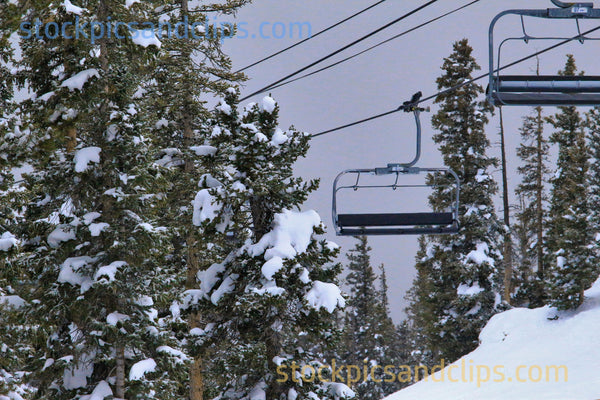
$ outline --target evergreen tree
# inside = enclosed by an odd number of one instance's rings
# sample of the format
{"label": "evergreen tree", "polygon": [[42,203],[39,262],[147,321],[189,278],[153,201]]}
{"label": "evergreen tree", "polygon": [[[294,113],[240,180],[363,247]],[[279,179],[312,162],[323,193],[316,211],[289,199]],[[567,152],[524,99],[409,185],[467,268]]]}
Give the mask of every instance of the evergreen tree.
{"label": "evergreen tree", "polygon": [[227,399],[239,399],[259,397],[270,399],[317,398],[339,398],[351,393],[343,383],[325,383],[315,378],[314,371],[325,363],[321,349],[315,343],[333,342],[338,335],[333,311],[345,304],[335,280],[341,266],[329,264],[338,252],[337,246],[323,240],[318,242],[314,235],[324,232],[321,220],[315,212],[295,212],[317,185],[316,181],[305,182],[293,176],[292,166],[296,159],[305,155],[308,148],[308,136],[291,128],[286,132],[277,127],[278,106],[271,97],[265,97],[259,104],[251,103],[240,114],[236,107],[238,94],[230,89],[224,101],[216,107],[212,123],[206,129],[211,133],[206,145],[215,149],[204,156],[207,175],[194,200],[193,221],[202,230],[207,246],[207,255],[217,261],[199,274],[199,288],[186,291],[184,309],[197,309],[202,315],[203,327],[191,331],[197,336],[194,342],[200,353],[219,343],[212,372],[215,381],[209,396]]}
{"label": "evergreen tree", "polygon": [[[384,358],[382,362],[384,367],[388,365],[400,366],[409,364],[410,360],[410,351],[406,321],[404,321],[398,326],[395,325],[390,315],[390,309],[388,297],[388,287],[385,267],[382,263],[380,266],[380,303],[377,307],[381,310],[377,313],[379,321],[379,330],[382,337]],[[392,379],[389,375],[385,376],[385,370],[382,384],[383,392],[387,395],[396,392],[409,385],[397,379]],[[396,369],[396,376],[399,371]]]}
{"label": "evergreen tree", "polygon": [[[600,256],[600,167],[600,108],[596,107],[588,112],[586,118],[586,123],[588,130],[588,139],[590,150],[589,189],[589,204],[590,216],[589,220],[590,228],[590,234],[593,239],[592,247],[594,251],[595,260],[598,260]],[[591,275],[597,277],[600,273],[600,267],[596,261],[596,271]]]}
{"label": "evergreen tree", "polygon": [[[62,35],[21,37],[22,58],[16,65],[16,80],[28,96],[14,112],[10,124],[12,136],[18,138],[15,157],[30,168],[24,183],[23,221],[10,229],[23,244],[11,263],[32,281],[19,287],[15,294],[26,300],[27,324],[38,326],[44,337],[30,344],[41,354],[26,365],[36,388],[35,398],[54,399],[74,399],[90,394],[132,399],[180,399],[183,394],[175,373],[181,358],[171,345],[172,337],[162,329],[164,319],[155,306],[161,303],[160,294],[170,282],[164,257],[170,250],[168,230],[157,223],[164,202],[167,183],[160,166],[156,164],[153,138],[145,135],[146,116],[142,111],[139,88],[154,64],[157,46],[143,47],[133,38],[147,33],[134,32],[121,25],[118,37],[104,32],[101,38],[70,39]],[[69,3],[19,2],[13,15],[15,21],[41,21],[72,28],[66,34],[73,35],[76,20],[85,25],[111,17],[118,21],[159,22],[152,3],[137,3],[131,6],[101,0],[84,2],[80,8]],[[3,34],[16,29],[12,23],[1,27]]]}
{"label": "evergreen tree", "polygon": [[[547,238],[548,275],[547,288],[550,304],[560,309],[575,309],[584,301],[584,291],[597,279],[594,252],[591,245],[594,239],[590,224],[590,210],[589,199],[590,189],[588,180],[590,150],[587,144],[582,119],[575,106],[560,107],[560,112],[549,118],[548,122],[556,129],[551,137],[551,142],[558,145],[559,151],[556,174],[551,180],[552,186]],[[565,69],[560,71],[560,75],[573,76],[577,71],[575,61],[572,55],[568,55]]]}
{"label": "evergreen tree", "polygon": [[[368,370],[375,365],[383,366],[388,365],[397,365],[392,356],[392,348],[396,339],[394,326],[387,312],[387,284],[384,277],[382,289],[378,290],[375,285],[376,276],[371,265],[370,254],[371,248],[368,244],[366,236],[357,237],[358,243],[347,255],[349,262],[347,267],[349,271],[346,281],[349,288],[349,295],[345,327],[345,344],[344,365],[354,365],[361,369],[366,365]],[[374,370],[373,376],[364,376],[364,370],[360,374],[360,379],[353,388],[357,399],[379,399],[392,392],[395,386],[384,383],[384,372],[382,368]]]}
{"label": "evergreen tree", "polygon": [[517,215],[519,236],[520,262],[518,270],[515,275],[516,283],[518,289],[515,295],[516,303],[536,307],[542,306],[545,301],[545,281],[546,259],[544,255],[544,244],[545,222],[547,215],[546,204],[548,199],[545,191],[549,170],[547,166],[548,159],[549,145],[544,136],[544,120],[541,107],[536,107],[532,115],[524,117],[521,129],[521,144],[516,152],[522,162],[517,171],[522,175],[522,180],[515,191],[523,203]]}
{"label": "evergreen tree", "polygon": [[[235,32],[232,26],[217,26],[210,19],[210,13],[232,14],[250,0],[230,0],[209,5],[185,0],[176,0],[161,13],[161,20],[190,34],[186,36],[174,35],[163,39],[156,65],[144,86],[145,108],[149,115],[147,121],[148,136],[158,137],[156,144],[161,150],[157,162],[168,170],[168,204],[163,213],[162,224],[171,227],[173,251],[169,258],[169,264],[176,278],[165,298],[172,299],[178,295],[182,286],[191,289],[196,288],[198,272],[207,269],[214,260],[207,248],[201,230],[193,224],[191,202],[195,197],[198,185],[208,178],[201,158],[205,151],[210,151],[210,147],[205,146],[209,133],[205,128],[210,115],[210,109],[201,93],[222,98],[231,87],[243,79],[243,75],[230,73],[231,61],[222,51],[223,38],[233,36]],[[210,387],[211,383],[204,374],[212,357],[192,351],[189,365],[181,365],[179,381],[189,380],[189,400],[203,399],[205,387]],[[186,321],[189,330],[202,327],[202,315],[195,310],[174,319],[172,329],[176,332],[183,328],[176,322]],[[187,335],[176,334],[181,348],[188,340]],[[201,39],[192,37],[192,33],[201,34]],[[189,374],[183,373],[184,367],[189,368]],[[177,309],[176,301],[173,309]]]}
{"label": "evergreen tree", "polygon": [[[454,236],[427,237],[421,240],[416,266],[418,274],[409,297],[411,304],[408,310],[413,327],[419,332],[425,362],[453,361],[475,348],[478,342],[478,334],[487,321],[497,310],[501,300],[503,274],[499,271],[502,254],[502,226],[495,213],[492,197],[497,191],[497,185],[489,174],[489,168],[496,165],[496,160],[486,155],[486,151],[490,145],[484,131],[490,109],[487,103],[477,99],[483,90],[478,84],[468,84],[458,89],[439,95],[435,102],[441,106],[431,123],[438,132],[433,139],[439,145],[445,164],[458,174],[461,182],[460,233]],[[442,67],[444,74],[437,79],[438,88],[442,90],[452,87],[472,78],[472,72],[479,69],[467,40],[454,43],[454,52],[445,59]],[[430,197],[430,203],[434,210],[441,211],[451,206],[453,201],[451,192],[441,184]],[[443,176],[429,176],[429,182],[445,183]]]}

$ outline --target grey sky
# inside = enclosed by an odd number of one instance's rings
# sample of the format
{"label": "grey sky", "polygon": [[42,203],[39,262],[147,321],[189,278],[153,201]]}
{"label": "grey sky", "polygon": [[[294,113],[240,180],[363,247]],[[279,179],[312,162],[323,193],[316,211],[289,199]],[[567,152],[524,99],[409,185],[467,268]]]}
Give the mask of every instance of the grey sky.
{"label": "grey sky", "polygon": [[[280,105],[280,123],[285,127],[293,124],[297,129],[314,133],[393,109],[419,90],[426,96],[436,93],[435,79],[439,76],[443,58],[449,55],[454,41],[467,37],[474,49],[474,54],[483,70],[488,68],[488,27],[492,18],[504,9],[553,7],[549,0],[481,0],[481,2],[337,67],[271,92]],[[337,242],[345,252],[354,246],[354,239],[336,237],[331,226],[331,187],[334,177],[346,168],[370,168],[411,159],[414,151],[414,120],[410,114],[397,113],[384,118],[314,139],[307,157],[297,163],[297,174],[306,178],[321,177],[321,189],[311,196],[305,207],[317,210],[328,226],[328,238]],[[247,71],[249,78],[241,94],[248,94],[356,39],[426,2],[389,0],[368,13],[294,49]],[[257,32],[261,23],[277,23],[310,22],[313,33],[375,2],[371,0],[259,0],[244,9],[235,17],[251,35]],[[384,263],[389,277],[391,312],[396,323],[403,318],[406,304],[403,298],[415,275],[414,261],[417,245],[417,236],[370,237],[373,265]],[[297,41],[297,39],[283,39],[229,39],[225,49],[232,57],[235,70]],[[591,75],[597,66],[597,45],[591,42],[585,46],[570,44],[540,57],[542,73],[553,73],[563,66],[566,52],[575,54],[579,67]],[[442,0],[332,60],[336,60],[469,2],[469,0]],[[506,107],[504,112],[510,173],[509,182],[511,189],[518,184],[516,149],[519,143],[518,130],[522,116],[530,111],[526,107]],[[431,116],[438,108],[432,103],[432,112],[422,115],[424,130],[423,151],[420,166],[442,166],[441,156],[432,141]],[[532,33],[576,35],[575,22],[558,23],[554,32],[548,21],[536,24],[532,21],[528,26]],[[509,62],[552,44],[548,42],[535,42],[527,46],[521,43],[515,44],[505,50],[505,61]],[[393,206],[419,207],[425,200],[425,194],[406,196],[401,193],[390,193],[381,198],[385,201],[394,201]],[[498,139],[499,122],[497,114],[487,127],[487,134],[493,145],[488,154],[499,157]],[[521,36],[519,21],[513,18],[498,26],[497,35]],[[525,73],[535,71],[535,61],[530,61],[510,70]],[[586,21],[581,29],[589,29],[596,25]],[[494,177],[500,182],[500,171],[494,171]],[[501,201],[496,202],[498,212],[501,217]],[[263,31],[269,33],[269,25],[265,25]],[[261,94],[248,101],[261,99]],[[549,107],[545,114],[555,112]]]}

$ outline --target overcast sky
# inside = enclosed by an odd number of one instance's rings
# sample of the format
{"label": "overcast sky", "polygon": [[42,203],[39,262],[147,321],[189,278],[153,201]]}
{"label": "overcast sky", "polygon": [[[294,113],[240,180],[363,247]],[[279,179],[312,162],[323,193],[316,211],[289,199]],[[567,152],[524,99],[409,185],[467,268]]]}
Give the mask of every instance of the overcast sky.
{"label": "overcast sky", "polygon": [[[469,8],[418,30],[337,67],[272,91],[272,95],[280,105],[280,122],[283,127],[293,125],[299,130],[315,133],[393,109],[419,91],[428,96],[437,92],[435,80],[441,73],[442,59],[451,53],[453,41],[468,38],[478,62],[486,72],[488,67],[488,29],[491,19],[504,9],[553,7],[549,0],[482,0]],[[297,162],[296,173],[305,178],[321,178],[321,188],[311,196],[305,207],[315,209],[328,226],[328,238],[340,244],[344,253],[354,246],[353,238],[336,237],[331,224],[331,191],[333,180],[340,171],[349,168],[370,168],[384,166],[390,162],[403,162],[411,159],[414,151],[415,124],[411,114],[397,113],[387,117],[314,139],[307,157]],[[263,36],[272,36],[271,28],[277,23],[275,35],[281,35],[283,27],[295,22],[308,22],[314,33],[372,4],[376,0],[257,0],[242,10],[234,19],[248,32],[245,39],[228,39],[225,50],[232,56],[235,70],[296,42],[299,38],[261,38],[259,27],[263,24]],[[246,71],[249,78],[241,92],[244,96],[349,43],[426,2],[389,0],[365,14],[292,50]],[[417,236],[370,237],[373,266],[384,263],[388,274],[392,317],[398,323],[404,316],[404,293],[410,288],[415,275],[414,262],[417,246]],[[540,56],[541,72],[551,74],[563,67],[566,53],[574,53],[579,65],[589,74],[600,74],[592,68],[597,65],[597,44],[590,42],[583,46],[576,42]],[[331,60],[337,60],[469,2],[469,0],[442,0]],[[522,116],[531,111],[525,107],[506,107],[504,111],[511,193],[518,183],[516,149],[519,143],[519,128]],[[371,198],[354,201],[353,206],[364,206],[363,211],[369,213],[388,205],[397,211],[426,209],[425,194],[387,193],[380,198]],[[430,102],[433,111],[422,115],[424,129],[423,154],[419,167],[443,166],[438,149],[432,141],[431,117],[438,107]],[[553,24],[547,20],[537,24],[533,21],[526,26],[534,34],[574,36],[577,32],[574,21]],[[521,42],[512,44],[503,51],[504,64],[553,44],[548,42],[533,42],[528,45]],[[497,38],[522,35],[520,21],[513,17],[498,25]],[[496,114],[487,127],[487,133],[492,145],[488,155],[499,157],[498,139],[499,120]],[[508,71],[514,73],[530,73],[535,71],[535,61],[529,61]],[[596,26],[588,22],[581,25],[583,30]],[[500,171],[493,171],[494,176],[500,183]],[[497,210],[501,218],[501,203],[498,197]],[[258,101],[262,96],[256,96],[248,101]],[[230,22],[232,17],[217,17]],[[545,114],[556,112],[551,107]]]}

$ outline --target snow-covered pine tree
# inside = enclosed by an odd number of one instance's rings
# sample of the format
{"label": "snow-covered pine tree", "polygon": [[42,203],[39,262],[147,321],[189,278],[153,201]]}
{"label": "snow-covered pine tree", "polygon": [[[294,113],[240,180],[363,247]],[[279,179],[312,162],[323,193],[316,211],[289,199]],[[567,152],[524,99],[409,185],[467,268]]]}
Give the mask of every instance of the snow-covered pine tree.
{"label": "snow-covered pine tree", "polygon": [[[197,271],[207,269],[215,259],[203,237],[203,233],[193,223],[191,202],[197,193],[198,185],[208,178],[202,165],[201,158],[214,149],[205,143],[208,139],[205,127],[211,112],[206,103],[207,96],[223,97],[227,89],[243,78],[241,74],[230,73],[231,62],[222,50],[223,38],[235,35],[233,26],[220,26],[212,16],[232,14],[250,0],[230,0],[209,5],[202,2],[190,2],[186,0],[176,0],[161,10],[161,20],[189,34],[163,38],[157,64],[144,87],[146,108],[149,112],[148,127],[151,131],[149,135],[157,138],[156,145],[161,148],[159,164],[168,169],[168,204],[161,223],[171,228],[174,251],[169,257],[169,264],[178,280],[171,287],[170,293],[165,295],[165,299],[172,299],[181,292],[181,287],[195,288]],[[205,386],[212,384],[206,381],[203,371],[212,358],[202,354],[193,353],[189,365],[182,365],[179,372],[189,369],[189,374],[180,374],[180,382],[189,381],[189,400],[199,400],[203,398]],[[181,322],[186,321],[190,329],[199,328],[203,317],[195,310],[179,315],[175,303],[172,326],[175,336],[179,338],[181,347],[187,341],[186,336],[177,334]]]}
{"label": "snow-covered pine tree", "polygon": [[517,214],[517,223],[520,263],[514,275],[516,287],[516,291],[514,295],[516,304],[532,307],[539,307],[545,304],[545,273],[547,260],[544,254],[544,237],[547,214],[546,204],[548,200],[545,187],[548,181],[549,169],[547,165],[548,161],[549,145],[544,135],[544,120],[541,107],[535,107],[533,114],[523,118],[523,124],[520,129],[521,143],[517,151],[518,157],[522,160],[522,164],[518,167],[518,172],[522,177],[521,182],[516,189],[516,193],[523,203]]}
{"label": "snow-covered pine tree", "polygon": [[[595,253],[596,260],[600,260],[600,108],[596,107],[589,111],[586,116],[586,126],[588,130],[588,140],[590,151],[589,188],[589,198],[588,202],[590,211],[590,217],[588,222],[590,227],[590,233],[594,239],[592,247]],[[600,275],[600,265],[596,262],[596,271],[592,274],[596,276]]]}
{"label": "snow-covered pine tree", "polygon": [[21,292],[23,286],[31,289],[28,279],[12,261],[18,248],[18,240],[7,231],[0,238],[0,373],[0,399],[9,399],[30,398],[33,393],[32,387],[26,383],[29,377],[26,366],[29,362],[33,362],[41,355],[34,347],[37,338],[41,336],[36,325],[26,322],[27,302],[16,293]]}
{"label": "snow-covered pine tree", "polygon": [[[8,31],[0,31],[0,136],[2,140],[0,144],[0,339],[0,398],[14,398],[27,395],[27,387],[23,376],[27,357],[35,358],[35,351],[29,345],[32,341],[26,339],[30,327],[22,321],[22,314],[25,302],[14,289],[27,282],[17,268],[11,262],[17,250],[18,240],[13,234],[15,225],[19,223],[17,204],[21,202],[16,200],[22,192],[15,186],[15,173],[19,163],[14,156],[15,152],[13,147],[17,141],[12,132],[15,117],[13,113],[15,109],[14,92],[14,77],[10,70],[13,65],[13,53],[9,41]],[[0,7],[0,24],[9,25],[8,17],[16,11],[14,4],[2,3]]]}
{"label": "snow-covered pine tree", "polygon": [[[347,268],[349,272],[346,278],[347,285],[349,292],[343,341],[345,349],[343,354],[344,364],[357,366],[363,371],[366,364],[368,370],[373,366],[398,365],[393,357],[393,348],[396,337],[395,328],[392,321],[387,312],[387,282],[380,290],[376,286],[376,276],[371,265],[370,256],[371,247],[368,245],[367,236],[359,236],[357,245],[346,254],[349,261]],[[383,369],[376,369],[372,376],[366,376],[361,372],[360,380],[352,387],[356,394],[358,400],[379,399],[392,392],[397,386],[385,384]]]}
{"label": "snow-covered pine tree", "polygon": [[[167,183],[155,161],[153,138],[145,135],[146,115],[142,112],[139,87],[153,67],[157,48],[142,40],[152,33],[130,30],[121,24],[120,38],[103,31],[102,37],[67,38],[62,35],[21,36],[22,57],[17,63],[16,79],[28,95],[14,113],[12,133],[20,142],[15,156],[32,167],[24,183],[27,201],[24,205],[24,222],[16,226],[15,234],[22,242],[21,250],[14,263],[31,278],[36,291],[18,293],[30,305],[26,323],[39,325],[47,337],[36,343],[43,356],[29,363],[37,391],[36,398],[73,399],[87,395],[133,399],[179,399],[184,396],[174,374],[181,358],[161,331],[161,320],[152,304],[169,280],[164,268],[164,255],[170,251],[167,230],[156,223],[165,198]],[[33,23],[37,20],[67,27],[66,33],[73,36],[76,19],[84,26],[100,21],[151,21],[158,26],[153,4],[136,2],[127,5],[101,0],[89,0],[77,6],[68,1],[56,3],[45,1],[33,3],[18,2],[14,20]],[[0,26],[3,34],[15,26]],[[100,27],[93,31],[99,37]]]}
{"label": "snow-covered pine tree", "polygon": [[[587,143],[582,119],[575,106],[560,107],[560,112],[547,119],[555,130],[550,138],[551,142],[558,145],[557,171],[551,182],[551,195],[547,237],[547,259],[548,272],[547,281],[548,303],[560,309],[575,309],[584,301],[584,290],[588,289],[597,277],[597,265],[593,248],[594,234],[590,228],[590,209],[589,200],[590,186],[588,180],[590,150]],[[573,55],[568,55],[564,70],[560,71],[561,75],[571,76],[576,74],[577,69]]]}
{"label": "snow-covered pine tree", "polygon": [[[295,160],[307,153],[309,136],[292,128],[284,132],[277,125],[278,107],[272,97],[266,97],[258,104],[250,103],[240,115],[237,109],[237,92],[230,89],[223,103],[216,107],[210,138],[206,144],[214,147],[214,152],[204,157],[208,174],[194,200],[193,221],[201,228],[209,250],[217,256],[226,251],[219,261],[199,273],[199,288],[187,291],[183,308],[196,307],[202,315],[203,328],[194,328],[191,333],[196,336],[195,345],[204,353],[214,345],[217,349],[212,357],[217,361],[211,371],[214,381],[209,395],[225,399],[288,399],[303,398],[330,399],[342,397],[352,392],[342,383],[327,383],[315,378],[314,371],[326,362],[315,344],[333,342],[337,334],[333,312],[345,303],[336,282],[341,265],[330,263],[338,252],[338,246],[324,240],[318,241],[314,235],[324,232],[321,220],[314,211],[301,212],[297,211],[310,192],[318,186],[316,181],[307,182],[293,176],[292,168]],[[300,380],[302,372],[308,381]]]}
{"label": "snow-covered pine tree", "polygon": [[[410,296],[411,302],[409,313],[413,327],[423,335],[421,345],[426,358],[436,363],[443,359],[447,362],[454,361],[477,346],[479,331],[497,310],[501,300],[503,274],[499,271],[500,267],[503,227],[496,215],[492,198],[497,191],[497,186],[488,169],[497,164],[496,160],[485,154],[490,145],[484,131],[490,109],[487,103],[478,99],[483,90],[480,86],[473,83],[440,95],[435,100],[441,107],[432,119],[433,127],[438,130],[433,140],[439,145],[445,164],[459,175],[461,183],[461,203],[459,212],[461,229],[458,235],[427,237],[421,240],[416,266],[418,274]],[[472,72],[479,69],[467,40],[463,39],[454,44],[452,54],[445,59],[442,67],[444,74],[437,79],[438,88],[442,90],[452,87],[472,78]],[[452,193],[442,186],[436,189],[429,200],[434,210],[440,211],[448,208],[452,203]],[[443,184],[444,177],[438,176],[436,181]],[[430,176],[429,181],[433,183],[434,177]]]}
{"label": "snow-covered pine tree", "polygon": [[[403,365],[408,365],[410,361],[409,356],[410,351],[407,346],[408,342],[408,337],[404,335],[403,328],[404,325],[396,326],[390,315],[390,310],[388,294],[388,289],[386,269],[384,264],[380,264],[380,304],[378,305],[379,331],[382,343],[382,352],[384,355],[382,359],[383,366],[390,365],[398,366]],[[393,379],[384,373],[384,378],[381,384],[386,395],[396,392],[409,385],[396,379]]]}

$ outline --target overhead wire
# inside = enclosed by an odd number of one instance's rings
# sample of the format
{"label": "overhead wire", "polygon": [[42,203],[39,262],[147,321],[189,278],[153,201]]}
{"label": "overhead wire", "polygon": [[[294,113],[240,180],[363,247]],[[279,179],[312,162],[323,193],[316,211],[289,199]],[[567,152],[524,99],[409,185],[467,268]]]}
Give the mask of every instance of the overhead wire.
{"label": "overhead wire", "polygon": [[234,72],[236,73],[242,72],[261,63],[277,56],[308,41],[332,29],[370,10],[383,3],[388,0],[381,0],[365,8],[346,18],[302,40],[287,47],[261,59],[238,70]]}
{"label": "overhead wire", "polygon": [[414,14],[437,2],[438,0],[431,0],[426,3],[399,17],[377,29],[371,32],[333,52],[284,77],[240,99],[240,101],[244,101],[255,95],[265,92],[271,89],[273,86],[285,81],[326,60],[363,41],[388,28],[396,24]]}
{"label": "overhead wire", "polygon": [[314,75],[334,67],[355,58],[372,50],[419,29],[464,9],[482,0],[474,0],[469,3],[425,22],[385,40],[343,59],[319,69],[295,78],[270,87],[269,90],[275,89]]}
{"label": "overhead wire", "polygon": [[[596,27],[571,38],[569,38],[546,48],[495,69],[491,72],[495,73],[511,67],[530,59],[538,56],[575,40],[577,40],[596,31],[600,30],[600,26]],[[404,111],[402,107],[400,107],[395,109],[370,117],[347,124],[311,135],[311,137],[317,137],[353,126],[389,115],[397,112]],[[465,81],[461,83],[419,100],[415,105],[431,100],[445,94],[456,90],[489,76],[489,73],[485,73],[473,78]]]}

